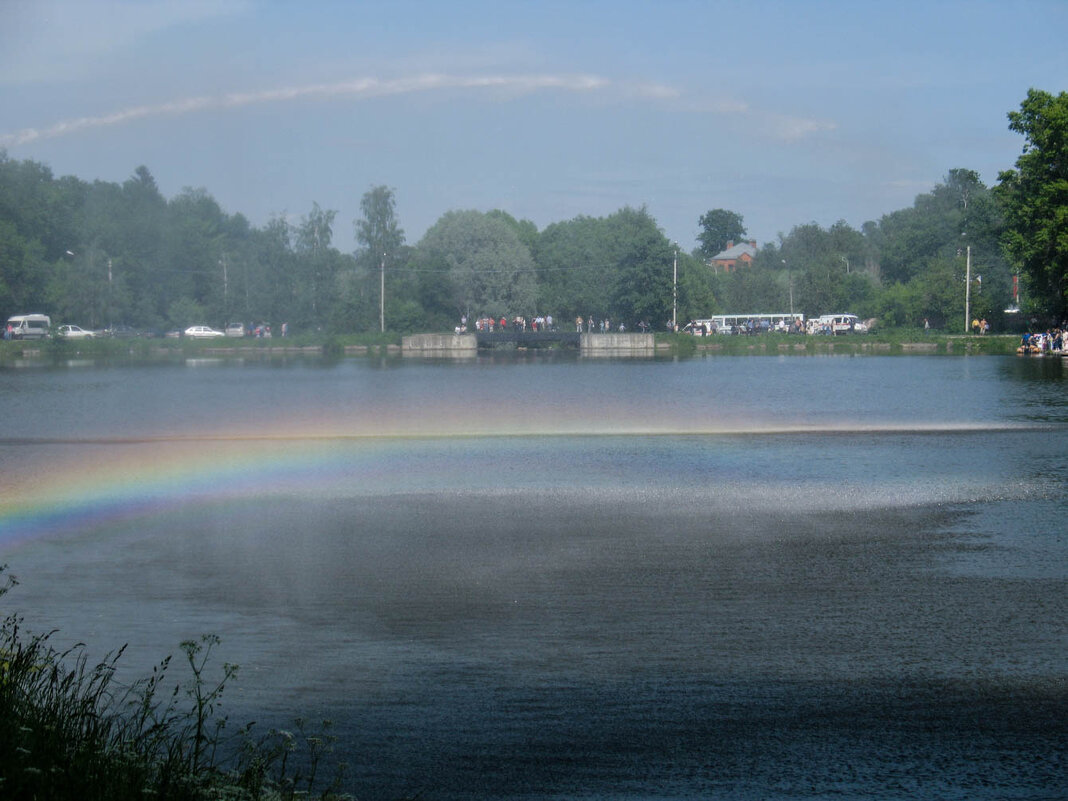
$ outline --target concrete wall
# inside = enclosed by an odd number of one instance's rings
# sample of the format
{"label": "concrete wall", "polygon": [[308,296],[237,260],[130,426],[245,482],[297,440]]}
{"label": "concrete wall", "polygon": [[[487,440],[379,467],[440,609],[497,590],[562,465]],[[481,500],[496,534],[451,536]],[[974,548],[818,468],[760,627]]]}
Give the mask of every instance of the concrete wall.
{"label": "concrete wall", "polygon": [[477,342],[474,334],[418,334],[402,338],[402,352],[406,354],[420,354],[427,355],[463,352],[469,352],[472,356],[477,350]]}
{"label": "concrete wall", "polygon": [[[581,334],[580,347],[582,355],[595,356],[601,355],[608,356],[630,355],[651,356],[655,351],[654,336],[650,333],[612,333],[608,334]],[[418,334],[402,338],[402,353],[409,355],[474,355],[477,351],[477,341],[474,334]]]}
{"label": "concrete wall", "polygon": [[654,335],[650,333],[614,333],[610,334],[583,334],[581,338],[581,353],[585,356],[608,355],[612,356],[625,355],[653,355],[655,348]]}

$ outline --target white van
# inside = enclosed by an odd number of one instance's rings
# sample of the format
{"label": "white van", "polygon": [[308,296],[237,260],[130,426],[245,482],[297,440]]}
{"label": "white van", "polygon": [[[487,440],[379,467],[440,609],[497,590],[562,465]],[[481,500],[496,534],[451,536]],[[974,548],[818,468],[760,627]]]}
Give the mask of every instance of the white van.
{"label": "white van", "polygon": [[816,328],[818,333],[821,329],[827,328],[833,334],[858,333],[864,333],[868,330],[866,324],[854,314],[844,313],[840,314],[823,315],[816,319]]}
{"label": "white van", "polygon": [[41,339],[49,336],[51,321],[47,315],[39,314],[14,315],[8,319],[4,334],[6,338],[8,329],[12,339]]}

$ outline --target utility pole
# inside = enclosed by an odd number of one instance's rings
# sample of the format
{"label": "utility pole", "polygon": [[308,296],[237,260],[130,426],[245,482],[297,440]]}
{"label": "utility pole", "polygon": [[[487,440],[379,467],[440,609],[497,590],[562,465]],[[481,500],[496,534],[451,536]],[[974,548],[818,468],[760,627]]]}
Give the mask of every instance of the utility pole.
{"label": "utility pole", "polygon": [[107,324],[108,328],[111,328],[113,324],[112,315],[112,260],[109,256],[107,263],[108,273],[108,291],[107,314],[108,319]]}
{"label": "utility pole", "polygon": [[222,269],[224,289],[224,317],[226,317],[226,322],[229,323],[228,286],[228,271],[226,258],[225,256],[220,259],[220,265]]}
{"label": "utility pole", "polygon": [[386,254],[384,252],[381,257],[380,268],[380,333],[384,333],[384,267]]}

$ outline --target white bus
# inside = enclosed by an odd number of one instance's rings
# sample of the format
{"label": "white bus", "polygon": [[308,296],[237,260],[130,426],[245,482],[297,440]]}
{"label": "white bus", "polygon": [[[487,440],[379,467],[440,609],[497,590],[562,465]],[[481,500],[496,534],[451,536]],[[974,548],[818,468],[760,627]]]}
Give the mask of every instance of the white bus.
{"label": "white bus", "polygon": [[753,314],[734,314],[712,315],[706,318],[691,321],[684,329],[695,335],[745,333],[788,332],[795,322],[798,330],[803,332],[805,319],[803,314],[773,313],[755,313]]}

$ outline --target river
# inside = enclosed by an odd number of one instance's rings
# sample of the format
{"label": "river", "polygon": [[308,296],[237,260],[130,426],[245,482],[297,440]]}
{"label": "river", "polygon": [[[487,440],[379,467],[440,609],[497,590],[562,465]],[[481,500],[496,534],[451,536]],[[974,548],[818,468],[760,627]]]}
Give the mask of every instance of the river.
{"label": "river", "polygon": [[1068,733],[1068,370],[1060,360],[989,356],[783,357],[605,360],[519,354],[458,361],[372,360],[260,362],[207,359],[159,366],[6,369],[0,375],[0,558],[22,582],[2,602],[38,631],[56,628],[59,643],[85,642],[99,654],[129,642],[123,669],[140,676],[184,639],[218,634],[218,658],[242,666],[223,703],[232,721],[284,726],[295,716],[331,719],[350,773],[345,788],[361,798],[931,798],[1063,798]]}

